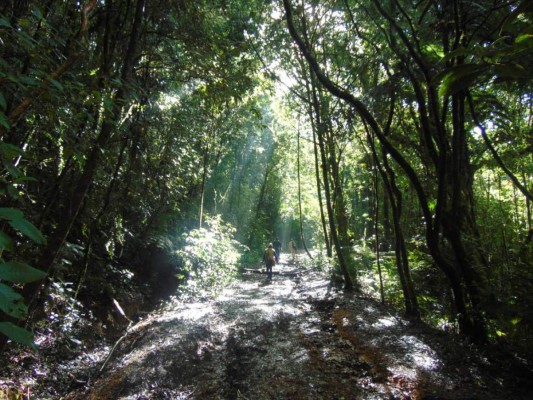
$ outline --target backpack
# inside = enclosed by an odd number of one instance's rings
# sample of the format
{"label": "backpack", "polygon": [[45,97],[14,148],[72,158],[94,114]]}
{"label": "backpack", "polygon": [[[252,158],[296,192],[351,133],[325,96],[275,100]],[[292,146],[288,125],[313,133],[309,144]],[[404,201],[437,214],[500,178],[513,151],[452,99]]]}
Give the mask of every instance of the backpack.
{"label": "backpack", "polygon": [[265,254],[265,261],[275,262],[275,251],[274,249],[269,247],[269,248],[266,249]]}

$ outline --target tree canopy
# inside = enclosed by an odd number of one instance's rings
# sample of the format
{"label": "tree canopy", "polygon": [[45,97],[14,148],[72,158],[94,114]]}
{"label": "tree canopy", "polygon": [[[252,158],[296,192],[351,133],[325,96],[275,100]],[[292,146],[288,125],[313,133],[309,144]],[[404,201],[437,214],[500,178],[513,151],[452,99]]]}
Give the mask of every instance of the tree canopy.
{"label": "tree canopy", "polygon": [[398,307],[410,317],[464,334],[477,342],[504,340],[523,348],[531,347],[532,309],[533,108],[531,71],[533,67],[533,8],[529,1],[426,1],[294,0],[272,1],[112,0],[79,2],[35,0],[0,5],[0,153],[1,162],[0,301],[2,338],[33,345],[30,331],[51,323],[51,308],[69,315],[84,310],[95,313],[122,290],[139,291],[152,300],[179,288],[216,287],[245,266],[258,262],[265,246],[279,236],[285,246],[291,239],[347,290],[362,290]]}

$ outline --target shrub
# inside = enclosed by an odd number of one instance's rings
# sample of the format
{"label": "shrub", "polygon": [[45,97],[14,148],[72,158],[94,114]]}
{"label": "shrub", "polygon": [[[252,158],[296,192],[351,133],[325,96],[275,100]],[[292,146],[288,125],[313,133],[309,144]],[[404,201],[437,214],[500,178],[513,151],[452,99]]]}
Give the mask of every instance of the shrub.
{"label": "shrub", "polygon": [[182,235],[182,244],[176,252],[185,273],[177,278],[186,278],[186,289],[195,292],[209,291],[213,293],[231,281],[237,274],[241,254],[247,248],[233,238],[235,230],[231,225],[222,221],[219,215],[212,217],[206,217],[205,228],[193,229]]}

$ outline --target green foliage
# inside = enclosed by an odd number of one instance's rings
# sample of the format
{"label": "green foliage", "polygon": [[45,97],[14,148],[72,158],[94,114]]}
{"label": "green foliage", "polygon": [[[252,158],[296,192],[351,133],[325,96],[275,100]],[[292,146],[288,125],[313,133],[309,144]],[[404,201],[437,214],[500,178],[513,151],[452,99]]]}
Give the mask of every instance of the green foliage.
{"label": "green foliage", "polygon": [[33,341],[33,337],[32,333],[27,330],[17,326],[10,322],[0,322],[0,332],[10,338],[10,339],[29,347],[36,347]]}
{"label": "green foliage", "polygon": [[27,311],[27,306],[23,303],[23,299],[21,295],[16,292],[10,287],[0,282],[0,309],[5,313],[10,316],[14,317],[18,319],[22,318],[26,315]]}
{"label": "green foliage", "polygon": [[180,247],[176,252],[185,275],[177,278],[186,278],[186,288],[182,289],[195,293],[205,291],[217,291],[235,277],[238,272],[239,261],[246,248],[233,238],[235,230],[232,226],[222,221],[221,216],[206,217],[205,228],[193,229],[182,235]]}
{"label": "green foliage", "polygon": [[371,270],[375,261],[375,254],[372,248],[367,245],[364,241],[362,244],[354,246],[353,249],[355,262],[356,262],[358,271],[366,271]]}
{"label": "green foliage", "polygon": [[[35,281],[43,278],[46,274],[25,264],[12,262],[9,262],[0,264],[0,279],[3,280],[16,283],[26,283]],[[7,315],[20,320],[26,316],[28,309],[23,300],[23,297],[11,287],[3,283],[0,283],[0,309]],[[0,331],[12,340],[26,345],[33,346],[32,337],[32,333],[9,322],[0,322]]]}
{"label": "green foliage", "polygon": [[7,220],[9,224],[12,228],[26,236],[33,241],[38,244],[44,244],[45,240],[41,232],[30,222],[24,218],[23,214],[20,210],[11,208],[0,208],[0,219]]}
{"label": "green foliage", "polygon": [[467,62],[451,66],[435,77],[435,82],[440,84],[439,95],[444,98],[460,91],[493,79],[497,82],[508,81],[514,81],[527,82],[530,78],[530,71],[533,64],[531,53],[533,46],[533,34],[530,23],[533,16],[533,8],[524,1],[506,16],[504,25],[499,31],[499,35],[483,42],[476,43],[470,47],[460,47],[449,52],[441,59],[441,63],[452,63],[457,60],[463,60]]}
{"label": "green foliage", "polygon": [[439,96],[445,98],[460,91],[472,86],[474,82],[479,82],[483,73],[487,71],[488,67],[474,64],[462,64],[464,65],[459,65],[445,71],[442,75],[435,78],[436,81],[441,83],[439,90]]}
{"label": "green foliage", "polygon": [[[134,2],[98,1],[88,22],[87,41],[79,41],[80,20],[79,9],[62,2],[45,2],[37,0],[27,4],[9,4],[1,7],[0,26],[3,45],[0,49],[0,137],[0,154],[5,172],[1,176],[0,194],[8,200],[0,215],[6,228],[0,232],[0,246],[12,264],[4,265],[2,279],[9,278],[26,282],[37,273],[22,261],[40,258],[36,244],[44,243],[44,235],[28,221],[37,221],[46,236],[53,235],[67,218],[72,219],[68,243],[64,243],[51,268],[53,272],[51,281],[79,282],[76,292],[82,293],[91,280],[84,275],[88,265],[99,276],[107,263],[120,266],[133,264],[143,256],[151,237],[164,235],[180,221],[183,230],[196,204],[204,166],[208,180],[214,168],[233,148],[230,144],[252,127],[258,114],[248,110],[254,100],[248,97],[256,82],[252,77],[259,62],[250,55],[245,34],[254,32],[259,13],[254,2],[177,2],[165,1],[143,7],[138,30],[134,29]],[[83,212],[72,211],[73,200],[83,191],[75,191],[81,176],[86,176],[90,189],[83,197]],[[34,100],[38,92],[38,100],[11,126],[8,114],[26,99]],[[52,73],[63,67],[69,68],[59,76]],[[92,165],[88,161],[97,153],[98,162]],[[22,243],[22,236],[28,237],[33,243]]]}
{"label": "green foliage", "polygon": [[327,273],[332,274],[334,273],[334,259],[327,256],[325,249],[321,248],[315,248],[310,251],[313,257],[313,260],[307,257],[303,259],[303,267],[304,269],[308,268],[312,269],[316,268]]}
{"label": "green foliage", "polygon": [[[141,257],[153,238],[164,253],[174,251],[167,232],[197,226],[200,212],[223,217],[207,219],[206,228],[187,231],[178,254],[189,289],[215,288],[236,272],[239,260],[255,263],[266,244],[278,235],[284,242],[299,235],[296,169],[296,137],[300,138],[300,163],[304,235],[311,244],[322,245],[322,232],[314,166],[313,124],[309,119],[309,69],[292,45],[279,3],[235,0],[146,2],[133,54],[128,53],[133,34],[132,2],[99,1],[89,21],[88,46],[78,41],[79,11],[67,2],[7,2],[0,17],[2,44],[0,51],[0,134],[2,225],[0,232],[2,309],[20,318],[26,312],[17,295],[17,286],[41,278],[43,274],[25,263],[38,257],[38,246],[68,217],[73,225],[56,263],[54,279],[88,285],[80,274],[88,266],[98,275],[108,263],[123,268]],[[449,286],[428,256],[425,227],[449,218],[446,207],[458,204],[467,207],[468,186],[454,189],[459,198],[452,198],[453,177],[444,170],[461,158],[476,171],[473,188],[476,203],[470,215],[478,220],[481,244],[489,264],[482,268],[499,304],[494,331],[514,332],[528,326],[528,285],[520,286],[532,259],[524,239],[531,224],[530,208],[501,173],[492,180],[486,173],[499,171],[473,127],[468,106],[451,108],[449,96],[470,89],[478,116],[505,163],[523,182],[531,181],[531,89],[532,7],[526,0],[515,7],[479,0],[473,8],[465,1],[454,3],[465,14],[456,20],[450,2],[393,2],[382,5],[395,22],[387,21],[374,5],[359,1],[321,1],[298,8],[297,29],[305,28],[317,59],[334,81],[365,103],[382,128],[389,124],[388,139],[418,176],[432,221],[423,221],[411,180],[378,145],[377,161],[389,160],[389,174],[402,194],[401,234],[405,237],[423,316],[434,323],[454,314],[447,293]],[[368,145],[367,128],[352,109],[317,85],[322,124],[327,125],[326,163],[339,169],[331,181],[335,211],[347,225],[344,246],[369,242],[357,249],[356,270],[375,275],[375,216],[379,210],[380,237],[392,244],[391,208],[385,204],[386,188],[380,180],[374,188],[375,164]],[[392,255],[382,256],[386,296],[394,305],[402,306],[399,278]],[[39,91],[38,100],[12,125],[9,112]],[[266,80],[282,76],[284,100],[267,95],[275,85]],[[455,260],[448,239],[439,234],[436,240],[446,260]],[[80,213],[71,213],[72,200],[83,194],[83,207]],[[75,192],[74,187],[90,173],[87,192]],[[70,61],[68,72],[54,78],[49,74]],[[471,232],[462,232],[470,241],[466,253],[478,248]],[[25,338],[4,324],[2,332]],[[100,157],[96,165],[87,162],[96,151]],[[102,128],[109,128],[108,140],[101,139]],[[464,143],[457,147],[458,135],[465,131]],[[463,129],[452,132],[459,121],[465,121]],[[257,73],[266,66],[277,72]],[[454,121],[452,112],[465,109]],[[236,239],[251,248],[245,252]],[[435,87],[439,95],[427,99]],[[434,232],[446,232],[441,225]]]}
{"label": "green foliage", "polygon": [[[5,261],[5,259],[14,257],[20,237],[13,238],[11,233],[22,234],[37,244],[45,244],[46,241],[40,230],[24,217],[24,213],[20,209],[1,207],[0,212],[0,220],[6,221],[11,228],[11,232],[0,231],[0,309],[6,315],[18,319],[23,319],[29,310],[22,296],[12,287],[2,282],[8,282],[12,284],[23,284],[43,279],[47,275],[42,271],[34,268],[25,263],[13,260]],[[0,143],[0,156],[5,172],[1,180],[3,193],[13,201],[18,201],[20,196],[18,186],[32,179],[25,178],[20,170],[12,164],[14,157],[22,156],[23,152],[17,147],[7,143]],[[9,322],[0,322],[0,331],[10,339],[28,346],[33,346],[32,333]]]}
{"label": "green foliage", "polygon": [[27,283],[42,279],[47,275],[42,271],[34,268],[26,264],[12,261],[11,261],[0,264],[0,279],[16,283]]}

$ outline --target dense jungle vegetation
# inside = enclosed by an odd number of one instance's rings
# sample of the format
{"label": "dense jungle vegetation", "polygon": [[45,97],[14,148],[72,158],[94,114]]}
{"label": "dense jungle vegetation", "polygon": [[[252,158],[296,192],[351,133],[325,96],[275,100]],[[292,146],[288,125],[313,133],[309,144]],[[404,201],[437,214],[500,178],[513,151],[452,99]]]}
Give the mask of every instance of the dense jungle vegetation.
{"label": "dense jungle vegetation", "polygon": [[117,309],[129,318],[167,295],[221,286],[242,268],[259,261],[265,245],[279,236],[284,246],[292,239],[347,290],[367,290],[408,315],[481,343],[494,342],[527,352],[533,344],[532,194],[533,156],[533,4],[528,1],[500,0],[371,0],[246,0],[101,0],[73,1],[29,0],[0,3],[0,127],[1,189],[0,272],[1,347],[17,342],[33,346],[33,332],[48,333],[57,340],[72,337],[82,328],[107,333],[122,329],[127,322],[111,312]]}

